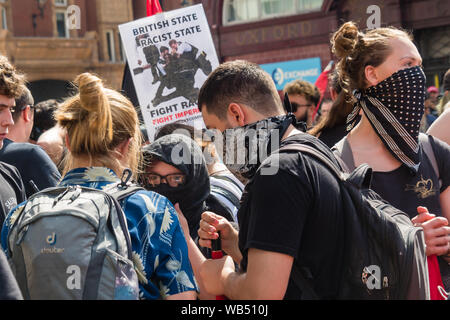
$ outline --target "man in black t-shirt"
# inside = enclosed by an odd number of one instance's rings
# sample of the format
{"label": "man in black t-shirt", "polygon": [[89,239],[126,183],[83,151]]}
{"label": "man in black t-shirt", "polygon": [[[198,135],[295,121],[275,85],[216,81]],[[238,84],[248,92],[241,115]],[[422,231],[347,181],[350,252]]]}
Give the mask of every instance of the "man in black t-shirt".
{"label": "man in black t-shirt", "polygon": [[[285,114],[275,86],[270,76],[255,64],[240,60],[224,63],[211,73],[200,91],[198,102],[204,121],[208,128],[217,129],[225,134],[225,144],[228,151],[235,147],[229,141],[236,141],[243,135],[248,137],[257,136],[256,142],[251,139],[233,154],[249,156],[243,162],[224,161],[234,174],[249,180],[245,188],[238,213],[239,233],[226,221],[213,213],[204,212],[199,232],[201,245],[211,247],[211,239],[216,239],[220,231],[223,250],[230,256],[217,260],[207,260],[200,268],[200,280],[210,294],[224,294],[230,299],[300,299],[306,297],[302,291],[292,280],[291,271],[293,267],[308,271],[315,293],[321,298],[333,299],[337,296],[344,251],[342,244],[344,240],[342,210],[338,181],[323,165],[311,157],[295,152],[267,155],[284,145],[292,143],[301,143],[318,146],[322,151],[329,154],[330,150],[316,138],[294,129],[295,117]],[[235,273],[233,260],[240,265],[241,272]],[[234,133],[236,140],[231,139]]]}

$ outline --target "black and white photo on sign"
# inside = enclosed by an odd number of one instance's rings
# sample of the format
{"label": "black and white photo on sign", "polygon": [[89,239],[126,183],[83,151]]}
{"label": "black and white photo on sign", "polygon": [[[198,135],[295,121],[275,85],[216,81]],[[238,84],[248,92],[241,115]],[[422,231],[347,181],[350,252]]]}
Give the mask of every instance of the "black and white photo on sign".
{"label": "black and white photo on sign", "polygon": [[211,71],[219,64],[207,21],[201,4],[189,7],[162,13],[125,24],[119,26],[122,39],[137,95],[150,141],[158,129],[166,124],[180,121],[198,128],[203,128],[204,124],[197,105],[197,97],[201,86]]}

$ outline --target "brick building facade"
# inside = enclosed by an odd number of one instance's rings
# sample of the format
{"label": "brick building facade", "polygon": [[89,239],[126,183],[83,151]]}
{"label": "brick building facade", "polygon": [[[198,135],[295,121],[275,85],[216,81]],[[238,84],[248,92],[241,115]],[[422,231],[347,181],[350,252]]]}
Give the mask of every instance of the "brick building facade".
{"label": "brick building facade", "polygon": [[[160,0],[163,10],[167,11],[194,4],[202,3],[209,23],[219,61],[245,59],[259,64],[278,63],[319,57],[321,70],[333,59],[329,44],[330,36],[343,21],[353,20],[365,27],[370,16],[367,10],[373,4],[380,8],[381,25],[392,25],[412,30],[423,59],[429,85],[439,85],[443,74],[450,66],[450,1],[445,0],[214,0]],[[0,0],[0,53],[8,56],[21,71],[27,74],[31,89],[37,101],[55,97],[64,97],[70,88],[69,82],[78,74],[87,71],[94,72],[106,80],[107,85],[119,90],[121,86],[125,60],[117,25],[146,16],[146,0]],[[79,28],[70,30],[65,24],[66,20],[75,17],[66,13],[72,4],[79,7]],[[249,19],[242,18],[242,8],[246,9],[245,13]],[[275,11],[281,8],[286,9],[280,14]]]}
{"label": "brick building facade", "polygon": [[[0,0],[0,27],[0,53],[7,56],[16,66],[20,71],[26,74],[30,88],[37,102],[51,98],[61,98],[67,96],[71,89],[70,82],[79,74],[83,72],[91,72],[97,74],[104,79],[107,85],[116,89],[121,88],[125,60],[117,25],[134,19],[134,2],[141,2],[145,4],[145,0]],[[70,23],[66,25],[68,19]]]}
{"label": "brick building facade", "polygon": [[[357,22],[361,27],[365,28],[372,15],[369,7],[375,5],[380,9],[380,26],[394,26],[406,29],[412,32],[416,43],[423,58],[428,85],[440,85],[444,73],[450,66],[450,1],[442,0],[326,0],[322,1],[308,0],[286,0],[282,1],[272,0],[240,0],[241,2],[230,0],[202,0],[195,3],[203,3],[213,36],[220,62],[235,59],[246,59],[259,64],[273,63],[319,57],[323,69],[333,57],[330,48],[330,37],[342,22],[351,20]],[[250,4],[258,3],[260,12],[264,11],[270,3],[273,8],[280,7],[283,3],[289,6],[284,14],[275,14],[271,16],[251,19],[227,23],[225,12],[233,2],[238,16],[238,10],[246,1]],[[289,12],[295,2],[298,9],[301,4],[315,6],[315,10],[309,10],[294,12]]]}

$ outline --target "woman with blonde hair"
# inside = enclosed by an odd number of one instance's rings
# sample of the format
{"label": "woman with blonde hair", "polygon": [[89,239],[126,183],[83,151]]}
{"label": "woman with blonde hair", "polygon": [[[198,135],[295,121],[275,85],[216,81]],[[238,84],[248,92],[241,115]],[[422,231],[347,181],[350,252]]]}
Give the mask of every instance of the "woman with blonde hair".
{"label": "woman with blonde hair", "polygon": [[[411,35],[404,31],[393,27],[379,28],[361,32],[353,22],[345,22],[331,38],[332,52],[340,59],[335,67],[344,90],[353,95],[357,102],[354,109],[347,119],[349,134],[336,144],[336,154],[340,155],[350,170],[366,162],[373,168],[372,189],[393,205],[408,214],[414,223],[424,228],[427,255],[437,255],[449,259],[450,247],[450,229],[447,224],[450,217],[450,149],[448,145],[437,139],[419,133],[420,122],[424,113],[424,109],[426,78],[421,66],[422,59],[414,43]],[[442,258],[441,271],[448,290],[450,286],[449,265]],[[437,163],[435,167],[432,161],[433,155],[427,152],[429,145]],[[431,215],[419,210],[419,206],[427,207]],[[359,122],[355,127],[355,119],[363,111]]]}
{"label": "woman with blonde hair", "polygon": [[[125,169],[130,169],[136,179],[140,158],[141,137],[138,116],[132,103],[118,92],[104,87],[101,79],[89,73],[83,73],[74,80],[79,89],[79,93],[63,102],[55,114],[58,125],[66,132],[65,141],[68,150],[62,180],[58,186],[64,187],[73,185],[109,191],[111,187],[120,182]],[[139,190],[121,201],[131,239],[132,255],[134,265],[139,281],[139,298],[144,299],[195,299],[197,288],[188,256],[187,245],[175,209],[168,199],[154,192]]]}

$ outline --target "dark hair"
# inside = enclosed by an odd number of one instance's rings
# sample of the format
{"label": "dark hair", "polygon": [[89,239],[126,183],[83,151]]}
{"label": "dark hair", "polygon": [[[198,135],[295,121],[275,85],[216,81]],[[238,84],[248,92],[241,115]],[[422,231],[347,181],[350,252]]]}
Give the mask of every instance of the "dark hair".
{"label": "dark hair", "polygon": [[281,100],[272,78],[257,64],[242,60],[236,60],[223,63],[212,72],[204,83],[200,90],[198,98],[198,105],[200,112],[205,105],[209,113],[216,115],[220,119],[224,119],[229,105],[232,103],[244,104],[264,115],[270,116],[284,111]]}
{"label": "dark hair", "polygon": [[[155,135],[154,140],[157,140],[162,137],[171,134],[175,133],[176,132],[175,131],[179,130],[180,131],[176,133],[183,134],[184,134],[194,140],[195,131],[194,127],[191,126],[180,122],[173,122],[175,123],[170,123],[165,125],[158,130]],[[185,130],[180,130],[178,129],[184,129]]]}
{"label": "dark hair", "polygon": [[[301,80],[295,80],[288,83],[284,88],[283,92],[288,94],[289,96],[296,95],[300,95],[304,97],[307,101],[315,106],[319,103],[320,99],[320,92],[317,87],[313,84],[307,81]],[[296,108],[291,112],[297,112]]]}
{"label": "dark hair", "polygon": [[58,106],[58,101],[54,99],[50,99],[38,103],[35,107],[34,126],[30,138],[36,141],[42,133],[56,125],[56,121],[54,117],[54,113]]}
{"label": "dark hair", "polygon": [[[201,148],[204,152],[206,148],[212,157],[216,157],[216,153],[214,150],[214,136],[210,137],[203,141],[204,135],[203,137],[204,132],[203,130],[199,130],[191,126],[181,122],[175,122],[173,123],[167,124],[160,128],[156,133],[154,139],[155,141],[162,137],[167,135],[176,133],[177,134],[181,134],[187,136],[193,140],[197,142],[197,143]],[[210,159],[206,159],[208,164],[210,164],[208,161]]]}
{"label": "dark hair", "polygon": [[169,50],[169,48],[165,46],[161,46],[160,49],[160,53],[165,52],[163,51]]}
{"label": "dark hair", "polygon": [[143,124],[140,125],[140,130],[142,137],[142,142],[143,144],[150,141],[149,140],[149,139],[147,130],[145,125]]}
{"label": "dark hair", "polygon": [[312,135],[317,137],[323,130],[345,124],[348,116],[351,112],[353,110],[355,101],[353,97],[345,92],[347,91],[341,91],[338,95],[331,108],[327,116],[321,119],[318,124],[307,132]]}
{"label": "dark hair", "polygon": [[16,105],[14,109],[14,112],[12,112],[12,117],[15,123],[17,121],[21,113],[25,108],[25,107],[29,105],[30,105],[32,108],[34,104],[34,100],[32,95],[29,89],[24,85],[23,85],[21,91],[22,89],[22,93],[15,101]]}
{"label": "dark hair", "polygon": [[342,90],[342,86],[341,86],[338,72],[337,72],[335,68],[329,75],[328,77],[329,83],[329,87],[335,91],[338,95]]}
{"label": "dark hair", "polygon": [[177,43],[178,42],[174,39],[173,39],[169,41],[169,45],[170,47],[173,43]]}

